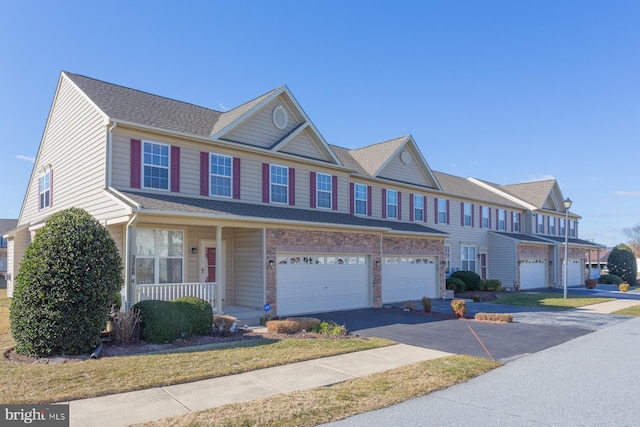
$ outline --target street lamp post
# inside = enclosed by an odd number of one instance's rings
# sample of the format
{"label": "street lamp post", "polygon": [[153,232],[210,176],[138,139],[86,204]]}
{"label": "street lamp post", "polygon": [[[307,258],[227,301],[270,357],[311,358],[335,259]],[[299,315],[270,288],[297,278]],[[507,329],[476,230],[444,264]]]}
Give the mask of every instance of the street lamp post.
{"label": "street lamp post", "polygon": [[569,210],[573,202],[568,198],[564,200],[565,214],[565,230],[564,249],[564,262],[563,283],[564,299],[568,298],[567,297],[567,291],[568,269],[568,227],[569,229],[568,218]]}

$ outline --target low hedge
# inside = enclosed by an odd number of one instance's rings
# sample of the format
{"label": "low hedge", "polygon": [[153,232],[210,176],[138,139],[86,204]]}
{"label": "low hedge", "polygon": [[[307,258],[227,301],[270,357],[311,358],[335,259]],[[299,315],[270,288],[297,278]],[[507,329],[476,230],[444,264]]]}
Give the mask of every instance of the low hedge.
{"label": "low hedge", "polygon": [[455,278],[459,279],[463,281],[465,285],[465,290],[470,291],[479,291],[481,286],[481,277],[476,273],[472,271],[461,270],[453,273],[449,278]]}
{"label": "low hedge", "polygon": [[606,284],[610,284],[619,285],[623,283],[623,279],[621,277],[614,274],[608,274],[606,275],[602,275],[600,279],[601,283]]}
{"label": "low hedge", "polygon": [[481,290],[484,291],[501,291],[502,289],[502,284],[500,280],[496,279],[482,279],[481,284]]}
{"label": "low hedge", "polygon": [[446,288],[450,290],[454,290],[454,292],[460,293],[465,291],[465,282],[458,278],[454,277],[449,277],[451,278],[446,279]]}
{"label": "low hedge", "polygon": [[266,322],[267,332],[287,334],[295,334],[304,331],[310,332],[321,323],[319,319],[313,318],[289,318],[282,320],[273,320]]}
{"label": "low hedge", "polygon": [[133,308],[139,310],[141,318],[140,337],[150,343],[162,343],[171,342],[178,338],[188,338],[194,335],[204,335],[212,332],[213,314],[211,306],[208,302],[194,297],[186,297],[171,301],[149,300],[138,302]]}

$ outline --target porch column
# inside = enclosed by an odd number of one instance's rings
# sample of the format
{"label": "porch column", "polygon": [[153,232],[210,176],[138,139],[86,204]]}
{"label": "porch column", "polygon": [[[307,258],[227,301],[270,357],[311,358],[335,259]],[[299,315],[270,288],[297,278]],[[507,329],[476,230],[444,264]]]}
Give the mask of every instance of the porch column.
{"label": "porch column", "polygon": [[222,267],[222,226],[216,226],[216,292],[216,309],[218,314],[222,314],[222,285],[221,280],[223,268]]}

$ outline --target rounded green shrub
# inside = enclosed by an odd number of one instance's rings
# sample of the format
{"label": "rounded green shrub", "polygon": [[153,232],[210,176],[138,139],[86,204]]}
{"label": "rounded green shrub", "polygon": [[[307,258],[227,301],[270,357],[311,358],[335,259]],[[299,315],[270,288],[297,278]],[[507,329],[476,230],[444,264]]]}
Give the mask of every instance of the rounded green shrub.
{"label": "rounded green shrub", "polygon": [[454,292],[464,292],[465,290],[465,282],[460,279],[456,277],[451,277],[447,279],[446,280],[446,285],[447,289],[452,289],[453,287]]}
{"label": "rounded green shrub", "polygon": [[613,248],[608,258],[607,267],[610,273],[619,276],[622,280],[632,284],[636,284],[637,264],[635,256],[628,246],[624,245],[619,245]]}
{"label": "rounded green shrub", "polygon": [[138,310],[140,314],[140,338],[151,343],[164,343],[171,342],[178,338],[186,338],[192,336],[192,325],[188,315],[182,308],[181,305],[169,301],[153,300],[146,300],[136,303],[133,307],[134,310]]}
{"label": "rounded green shrub", "polygon": [[209,302],[199,298],[190,296],[188,297],[184,297],[173,300],[173,303],[180,305],[182,310],[184,311],[192,325],[192,333],[195,335],[204,335],[212,333],[213,319],[213,312],[212,307]]}
{"label": "rounded green shrub", "polygon": [[614,274],[608,274],[606,275],[602,275],[600,279],[601,283],[606,284],[611,284],[618,285],[622,283],[623,279],[620,277]]}
{"label": "rounded green shrub", "polygon": [[481,284],[481,290],[484,291],[501,291],[502,289],[502,284],[500,280],[496,279],[482,279]]}
{"label": "rounded green shrub", "polygon": [[15,283],[15,287],[10,309],[11,332],[16,344],[17,353],[33,356],[70,355],[91,352],[100,342],[100,335],[106,325],[114,294],[123,286],[122,263],[115,243],[107,230],[85,211],[77,208],[71,208],[52,215],[43,228],[37,232],[25,253]]}
{"label": "rounded green shrub", "polygon": [[467,271],[461,270],[463,271],[457,271],[452,274],[450,278],[457,278],[461,280],[465,283],[465,290],[470,291],[476,291],[480,290],[481,284],[481,277],[476,273],[471,271]]}

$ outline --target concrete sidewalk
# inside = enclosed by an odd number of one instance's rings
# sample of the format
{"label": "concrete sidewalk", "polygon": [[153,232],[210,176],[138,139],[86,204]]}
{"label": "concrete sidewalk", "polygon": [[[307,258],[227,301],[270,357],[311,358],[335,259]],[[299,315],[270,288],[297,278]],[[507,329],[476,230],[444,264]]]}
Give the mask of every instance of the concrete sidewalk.
{"label": "concrete sidewalk", "polygon": [[450,355],[449,353],[401,344],[392,346],[318,359],[229,376],[194,382],[87,399],[70,401],[70,426],[115,427],[151,421],[233,403],[243,402],[282,393],[324,386],[426,360],[438,358]]}
{"label": "concrete sidewalk", "polygon": [[636,305],[640,305],[640,300],[626,299],[616,299],[616,300],[595,304],[585,306],[576,308],[576,310],[584,312],[604,314],[609,314],[619,310],[634,306]]}

